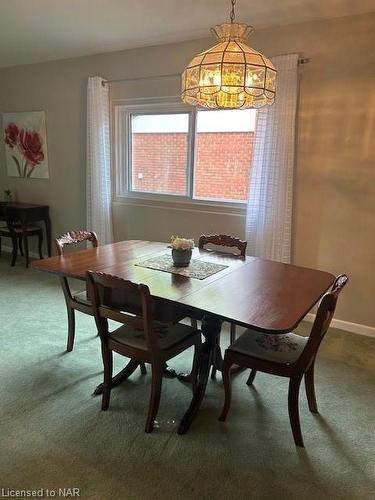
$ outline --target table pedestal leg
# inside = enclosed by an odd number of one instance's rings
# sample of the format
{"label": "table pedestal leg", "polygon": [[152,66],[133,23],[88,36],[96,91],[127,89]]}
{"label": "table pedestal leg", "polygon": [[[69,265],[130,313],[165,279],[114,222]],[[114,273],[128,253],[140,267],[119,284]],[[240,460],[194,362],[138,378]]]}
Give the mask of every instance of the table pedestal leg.
{"label": "table pedestal leg", "polygon": [[[140,364],[139,361],[131,359],[124,369],[123,369],[112,378],[112,382],[111,387],[112,388],[120,384],[126,380],[137,368]],[[102,394],[103,390],[103,385],[102,383],[98,385],[93,393],[93,395],[97,395]]]}
{"label": "table pedestal leg", "polygon": [[214,362],[217,346],[217,339],[220,333],[222,320],[212,315],[205,315],[202,320],[202,325],[201,329],[204,336],[205,340],[201,347],[198,359],[197,379],[193,382],[193,398],[187,411],[179,424],[178,431],[179,434],[185,434],[189,428],[200,406],[204,396],[211,366]]}
{"label": "table pedestal leg", "polygon": [[[123,382],[128,379],[131,374],[136,370],[140,365],[142,374],[146,374],[147,372],[144,364],[132,358],[125,367],[118,373],[112,378],[111,389],[119,385]],[[167,378],[174,378],[178,376],[175,371],[166,365],[165,366],[163,371],[163,375]],[[96,388],[93,393],[93,395],[98,395],[102,394],[103,390],[103,385],[101,382]]]}
{"label": "table pedestal leg", "polygon": [[223,360],[220,345],[220,336],[217,336],[216,338],[213,362],[211,377],[213,379],[215,379],[216,375],[216,371],[221,371]]}

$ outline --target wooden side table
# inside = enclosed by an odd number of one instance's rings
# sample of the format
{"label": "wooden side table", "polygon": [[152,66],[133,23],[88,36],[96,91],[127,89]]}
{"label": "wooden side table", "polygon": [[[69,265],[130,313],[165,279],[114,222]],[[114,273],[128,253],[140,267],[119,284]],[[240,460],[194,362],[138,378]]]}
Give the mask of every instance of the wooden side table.
{"label": "wooden side table", "polygon": [[47,246],[48,256],[51,257],[52,240],[51,225],[49,214],[49,207],[50,206],[18,202],[0,202],[0,220],[5,220],[5,213],[6,207],[12,208],[12,210],[17,212],[17,217],[21,224],[23,232],[23,239],[25,256],[27,267],[29,264],[29,256],[28,241],[26,235],[26,227],[32,223],[43,221],[45,226]]}

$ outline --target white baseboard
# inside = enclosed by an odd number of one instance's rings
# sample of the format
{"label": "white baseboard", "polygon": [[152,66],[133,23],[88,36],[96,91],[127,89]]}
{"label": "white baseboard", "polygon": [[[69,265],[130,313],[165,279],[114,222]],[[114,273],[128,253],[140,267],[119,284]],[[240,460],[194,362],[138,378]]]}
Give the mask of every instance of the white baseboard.
{"label": "white baseboard", "polygon": [[[359,324],[337,319],[333,319],[331,323],[332,327],[347,331],[353,333],[375,338],[375,327]],[[315,314],[309,312],[304,319],[307,321],[312,322],[315,320]]]}
{"label": "white baseboard", "polygon": [[[1,250],[10,253],[12,253],[12,247],[6,245],[2,245]],[[33,258],[40,259],[39,254],[35,252],[29,251],[29,256]]]}

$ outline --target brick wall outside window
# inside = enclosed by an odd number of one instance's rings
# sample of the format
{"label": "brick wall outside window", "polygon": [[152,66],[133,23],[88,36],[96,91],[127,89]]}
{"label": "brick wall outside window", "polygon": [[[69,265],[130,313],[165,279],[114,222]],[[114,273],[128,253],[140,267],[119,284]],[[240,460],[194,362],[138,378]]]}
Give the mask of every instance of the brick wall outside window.
{"label": "brick wall outside window", "polygon": [[188,138],[188,134],[184,133],[134,133],[132,137],[132,187],[134,191],[161,193],[165,193],[186,195],[186,173]]}
{"label": "brick wall outside window", "polygon": [[[247,196],[249,172],[252,154],[254,136],[254,132],[201,132],[196,135],[195,172],[194,196],[198,198],[211,199],[246,200]],[[188,136],[184,133],[134,133],[132,138],[133,156],[132,188],[136,191],[186,195],[186,167],[188,143]]]}

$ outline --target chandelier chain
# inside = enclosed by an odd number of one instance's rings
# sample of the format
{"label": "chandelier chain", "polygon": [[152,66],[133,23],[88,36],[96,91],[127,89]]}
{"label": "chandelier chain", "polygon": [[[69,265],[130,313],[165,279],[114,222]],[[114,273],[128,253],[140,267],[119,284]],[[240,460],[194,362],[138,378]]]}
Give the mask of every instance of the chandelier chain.
{"label": "chandelier chain", "polygon": [[231,7],[230,20],[233,25],[235,18],[235,8],[236,0],[231,0]]}

